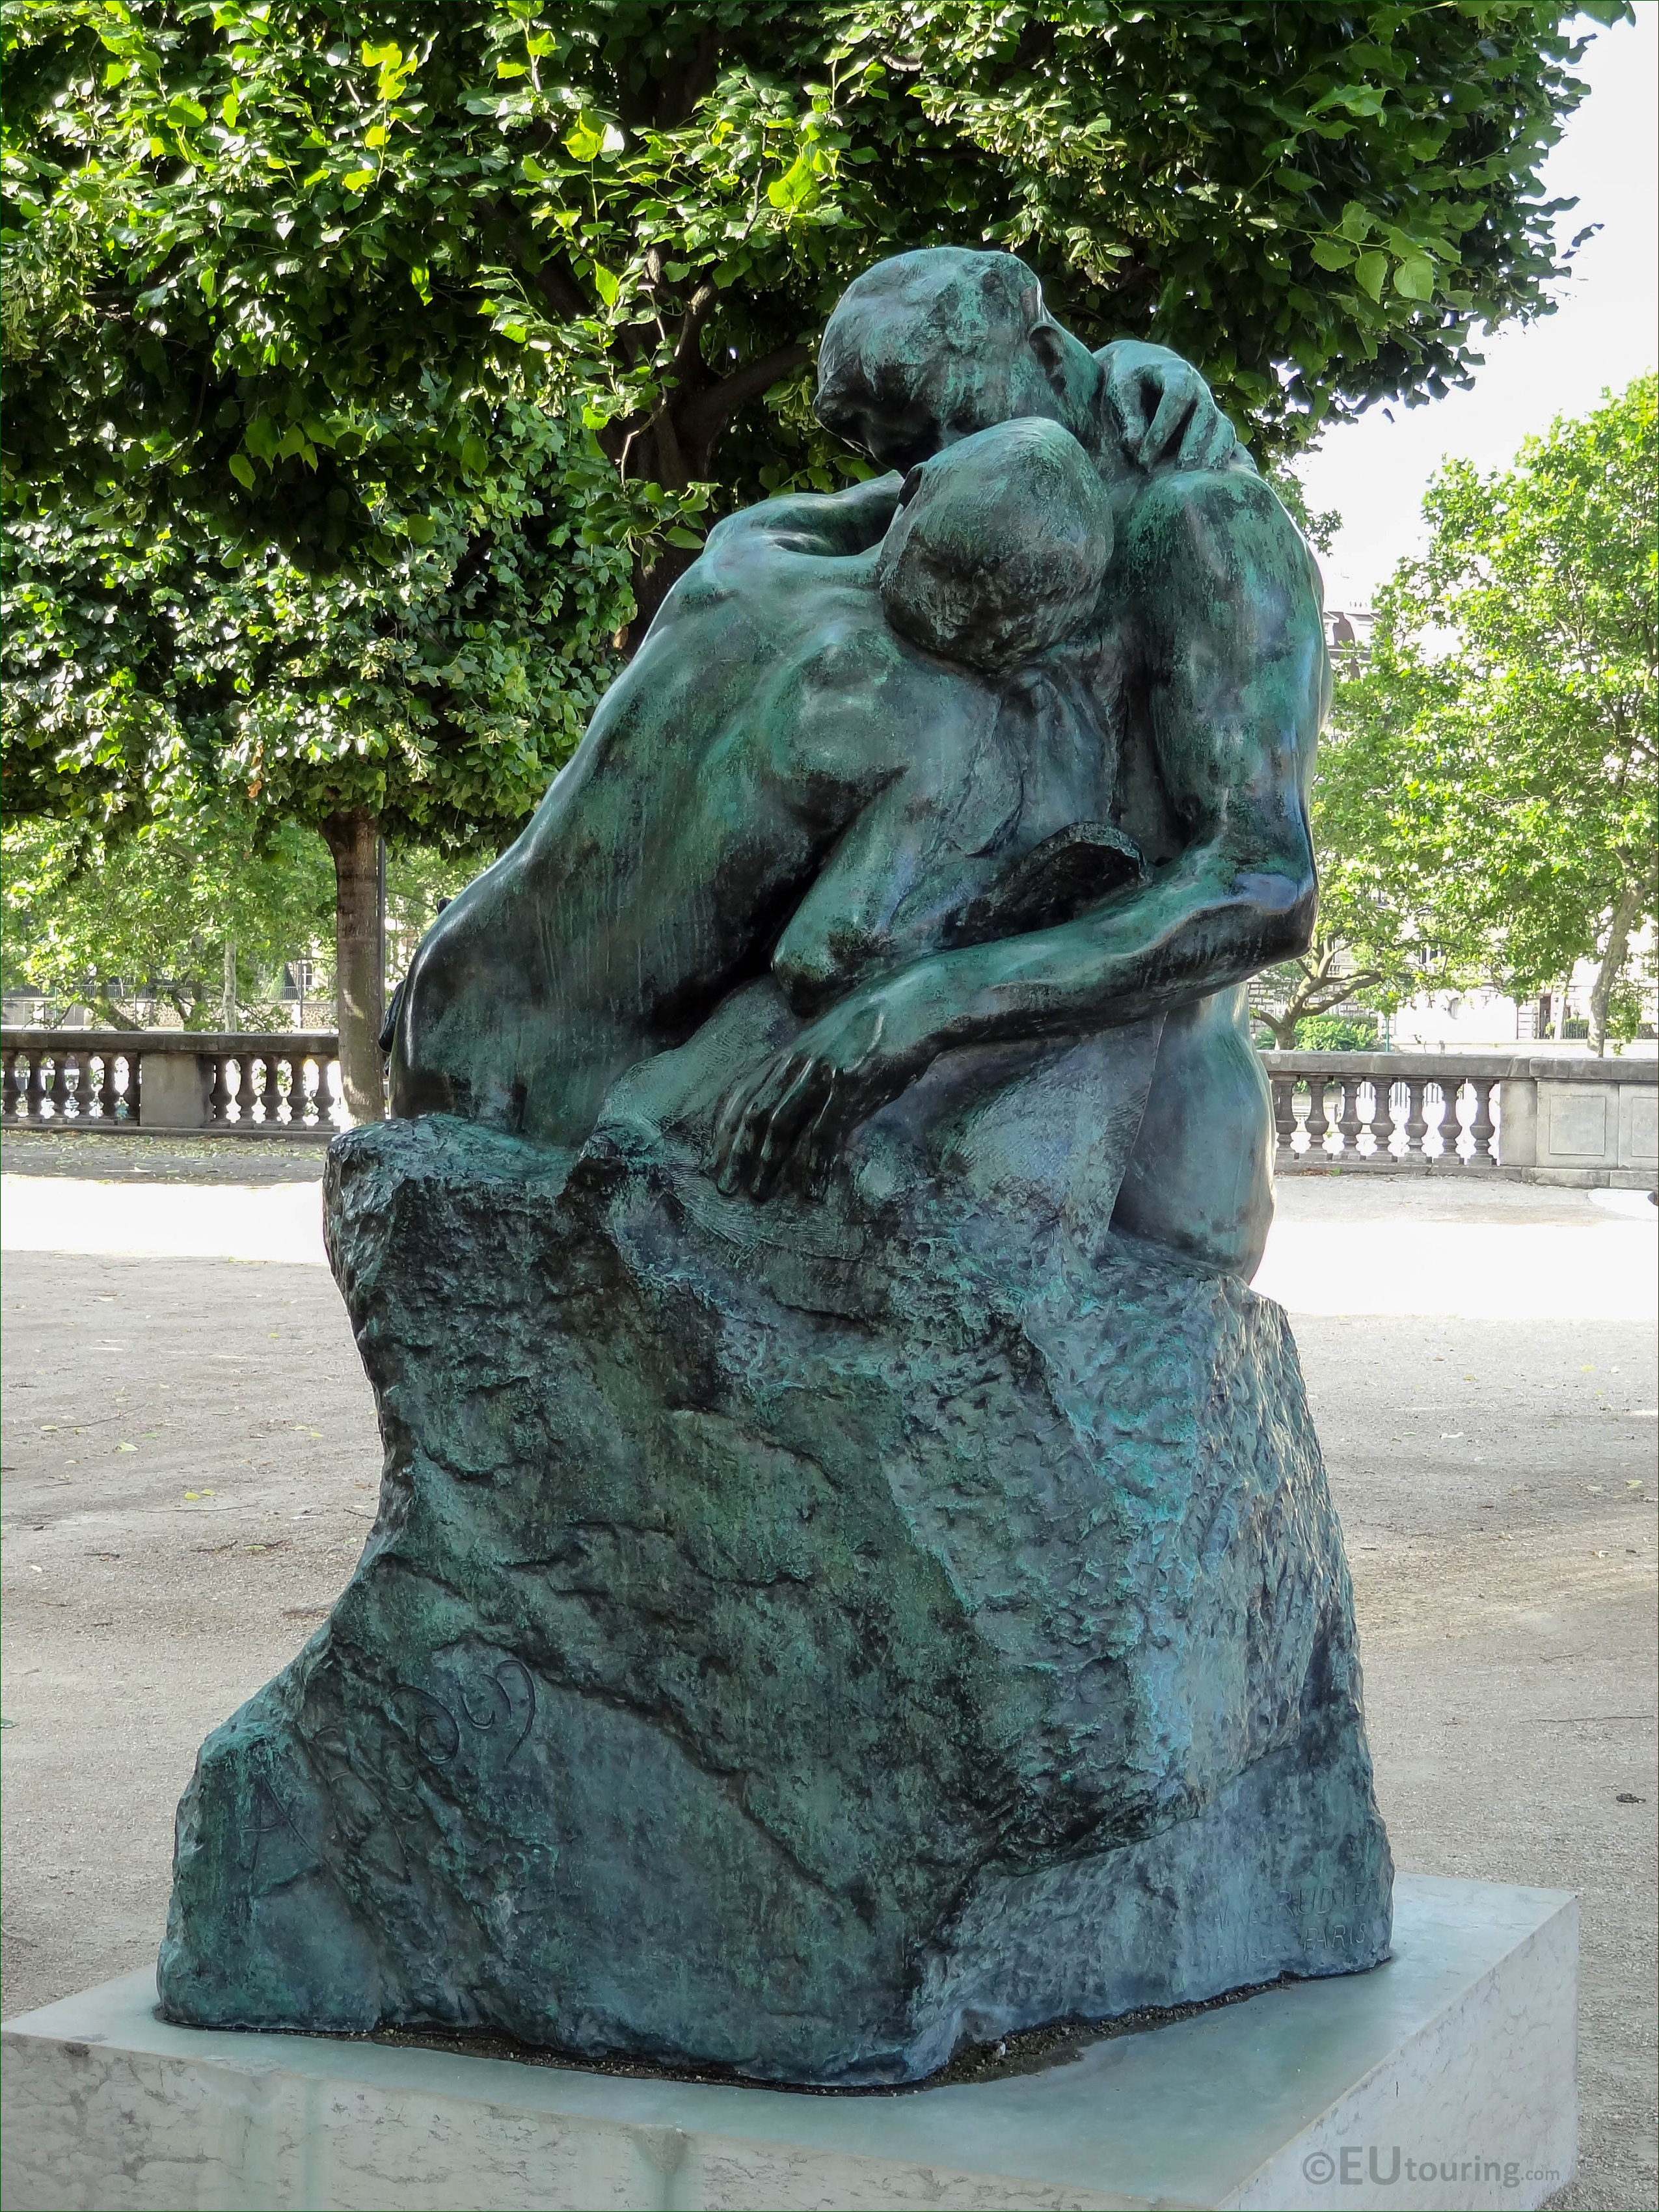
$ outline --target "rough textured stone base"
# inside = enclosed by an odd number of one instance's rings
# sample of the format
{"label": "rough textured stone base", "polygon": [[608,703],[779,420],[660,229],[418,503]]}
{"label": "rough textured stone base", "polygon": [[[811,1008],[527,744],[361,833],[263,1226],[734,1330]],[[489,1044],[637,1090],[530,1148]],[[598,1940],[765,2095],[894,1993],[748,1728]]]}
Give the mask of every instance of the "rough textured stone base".
{"label": "rough textured stone base", "polygon": [[1030,2075],[906,2094],[825,2096],[599,2075],[373,2044],[178,2029],[156,2018],[150,1976],[135,1975],[11,2023],[4,2033],[3,2201],[11,2212],[296,2207],[313,2212],[554,2208],[957,2208],[1331,2207],[1426,2212],[1540,2205],[1573,2175],[1577,1903],[1559,1893],[1401,1876],[1393,1960],[1373,1973],[1292,1984],[1167,2027],[1109,2039]]}
{"label": "rough textured stone base", "polygon": [[[384,2021],[486,2025],[575,2053],[634,2052],[778,2080],[856,2084],[925,2076],[959,2045],[1048,2021],[1184,2002],[1279,1975],[1349,1972],[1387,1955],[1390,1861],[1370,1790],[1346,1571],[1285,1316],[1230,1278],[1195,1275],[1108,1234],[1114,1173],[1135,1121],[1112,1104],[1136,1064],[1123,1044],[1048,1057],[1046,1117],[1085,1133],[1094,1213],[1005,1165],[1041,1149],[973,1115],[948,1139],[969,1164],[954,1181],[903,1176],[903,1133],[875,1132],[857,1189],[819,1204],[720,1198],[657,1104],[624,1102],[577,1162],[441,1118],[355,1131],[330,1158],[330,1247],[379,1403],[388,1454],[380,1519],[349,1588],[301,1657],[210,1739],[183,1804],[161,1992],[170,2017],[205,2025],[364,2029]],[[931,1143],[950,1116],[924,1098]]]}

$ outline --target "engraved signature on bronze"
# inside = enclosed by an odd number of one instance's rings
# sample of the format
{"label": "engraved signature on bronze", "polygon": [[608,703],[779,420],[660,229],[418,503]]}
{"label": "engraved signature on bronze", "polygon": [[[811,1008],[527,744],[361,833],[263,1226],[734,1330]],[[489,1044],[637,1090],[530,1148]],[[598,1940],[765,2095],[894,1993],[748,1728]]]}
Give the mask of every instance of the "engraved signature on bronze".
{"label": "engraved signature on bronze", "polygon": [[405,1685],[404,1692],[418,1706],[413,1733],[420,1753],[435,1765],[444,1765],[455,1757],[462,1743],[462,1723],[477,1734],[490,1734],[500,1729],[504,1737],[513,1725],[515,1705],[508,1686],[514,1678],[522,1687],[525,1717],[501,1765],[510,1766],[529,1736],[537,1715],[536,1680],[529,1669],[518,1658],[502,1659],[485,1678],[486,1704],[476,1710],[464,1682],[457,1688],[459,1717],[442,1700],[425,1691]]}

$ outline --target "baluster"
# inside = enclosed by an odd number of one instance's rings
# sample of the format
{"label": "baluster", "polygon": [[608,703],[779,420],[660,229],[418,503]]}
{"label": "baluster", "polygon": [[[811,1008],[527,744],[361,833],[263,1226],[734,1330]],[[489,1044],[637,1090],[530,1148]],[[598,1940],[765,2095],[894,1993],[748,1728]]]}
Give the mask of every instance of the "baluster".
{"label": "baluster", "polygon": [[1449,1085],[1442,1085],[1443,1108],[1440,1127],[1442,1147],[1441,1158],[1444,1164],[1461,1167],[1463,1164],[1462,1147],[1464,1127],[1462,1118],[1462,1110],[1467,1084],[1460,1081]]}
{"label": "baluster", "polygon": [[61,1081],[63,1087],[60,1112],[64,1117],[82,1120],[90,1118],[91,1108],[90,1056],[78,1050],[65,1054]]}
{"label": "baluster", "polygon": [[100,1081],[96,1095],[100,1118],[111,1122],[117,1117],[118,1097],[116,1079],[116,1055],[106,1049],[100,1057]]}
{"label": "baluster", "polygon": [[1376,1156],[1392,1159],[1394,1156],[1393,1141],[1395,1128],[1394,1094],[1395,1086],[1389,1079],[1382,1079],[1376,1081],[1371,1127]]}
{"label": "baluster", "polygon": [[55,1064],[46,1054],[37,1052],[32,1057],[28,1086],[29,1119],[39,1121],[46,1118],[45,1109],[52,1094],[55,1080]]}
{"label": "baluster", "polygon": [[1407,1094],[1407,1114],[1404,1127],[1406,1143],[1405,1158],[1422,1158],[1428,1126],[1424,1113],[1426,1090],[1429,1086],[1417,1079],[1407,1079],[1402,1085]]}
{"label": "baluster", "polygon": [[[1359,1075],[1354,1081],[1354,1159],[1371,1159],[1376,1154],[1376,1097],[1380,1090],[1380,1084],[1374,1084],[1369,1075]],[[1369,1129],[1371,1133],[1371,1152],[1360,1152],[1360,1139]],[[1364,1102],[1368,1094],[1371,1102],[1369,1107]],[[1347,1124],[1343,1124],[1343,1134],[1347,1134]]]}
{"label": "baluster", "polygon": [[138,1063],[137,1059],[122,1056],[118,1060],[118,1079],[120,1092],[120,1117],[129,1124],[137,1125],[141,1120],[141,1104],[138,1080]]}
{"label": "baluster", "polygon": [[1293,1077],[1274,1075],[1270,1079],[1273,1094],[1278,1156],[1281,1162],[1291,1157],[1296,1123],[1293,1097],[1295,1080]]}
{"label": "baluster", "polygon": [[1306,1120],[1309,1158],[1317,1157],[1324,1152],[1324,1140],[1331,1126],[1324,1111],[1324,1100],[1328,1085],[1326,1079],[1310,1075],[1306,1079],[1310,1095],[1310,1104]]}
{"label": "baluster", "polygon": [[228,1123],[232,1120],[230,1107],[234,1093],[228,1079],[228,1071],[233,1063],[228,1056],[216,1053],[213,1055],[214,1078],[208,1104],[208,1120],[211,1124]]}
{"label": "baluster", "polygon": [[19,1061],[21,1055],[14,1049],[3,1053],[3,1119],[9,1122],[17,1118],[23,1087],[19,1079]]}
{"label": "baluster", "polygon": [[1343,1079],[1341,1092],[1342,1105],[1340,1117],[1336,1126],[1341,1142],[1342,1157],[1346,1159],[1358,1158],[1362,1122],[1359,1109],[1360,1079],[1350,1075]]}
{"label": "baluster", "polygon": [[281,1081],[282,1064],[276,1052],[267,1049],[263,1066],[263,1083],[260,1094],[264,1126],[273,1129],[281,1121],[282,1091]]}
{"label": "baluster", "polygon": [[1492,1085],[1485,1079],[1474,1079],[1474,1109],[1469,1129],[1474,1147],[1467,1164],[1473,1168],[1489,1168],[1495,1165],[1492,1145],[1495,1127],[1491,1111]]}

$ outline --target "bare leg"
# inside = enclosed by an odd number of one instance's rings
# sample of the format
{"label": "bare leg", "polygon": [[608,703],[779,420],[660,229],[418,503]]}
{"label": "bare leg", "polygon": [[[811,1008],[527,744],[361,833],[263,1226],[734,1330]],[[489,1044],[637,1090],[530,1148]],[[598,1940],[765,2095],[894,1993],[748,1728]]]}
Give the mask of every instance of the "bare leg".
{"label": "bare leg", "polygon": [[[1249,1033],[1247,988],[1240,985],[1170,1013],[1165,1023],[1141,1131],[1116,1203],[1113,1226],[1167,1249],[1191,1262],[1250,1279],[1260,1262],[1273,1216],[1272,1164],[1273,1133],[1270,1087]],[[1234,1164],[1231,1175],[1218,1171],[1219,1163]]]}

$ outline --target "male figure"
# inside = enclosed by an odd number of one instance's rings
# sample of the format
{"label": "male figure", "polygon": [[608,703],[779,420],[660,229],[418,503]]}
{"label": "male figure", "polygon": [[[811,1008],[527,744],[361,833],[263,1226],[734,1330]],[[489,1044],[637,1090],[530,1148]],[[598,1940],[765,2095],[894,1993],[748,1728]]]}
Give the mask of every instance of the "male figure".
{"label": "male figure", "polygon": [[[880,460],[906,466],[1005,416],[1044,415],[1064,424],[1094,458],[1123,518],[1103,621],[1072,656],[1125,745],[1121,825],[1156,865],[1149,888],[1056,927],[938,954],[851,994],[812,1024],[792,1048],[732,1086],[720,1117],[722,1187],[765,1195],[785,1170],[831,1158],[845,1133],[953,1046],[1115,1026],[1161,1011],[1167,1017],[1142,1133],[1117,1205],[1117,1225],[1248,1278],[1258,1263],[1271,1217],[1269,1091],[1247,1030],[1245,984],[1252,973],[1306,948],[1317,896],[1306,807],[1316,744],[1330,699],[1318,574],[1300,535],[1248,460],[1196,416],[1183,433],[1205,465],[1146,480],[1129,464],[1117,426],[1138,378],[1157,373],[1157,349],[1115,347],[1094,357],[1045,313],[1036,277],[1015,257],[936,249],[884,263],[851,286],[825,331],[820,354],[819,416]],[[1152,413],[1147,439],[1182,401],[1165,393]]]}

